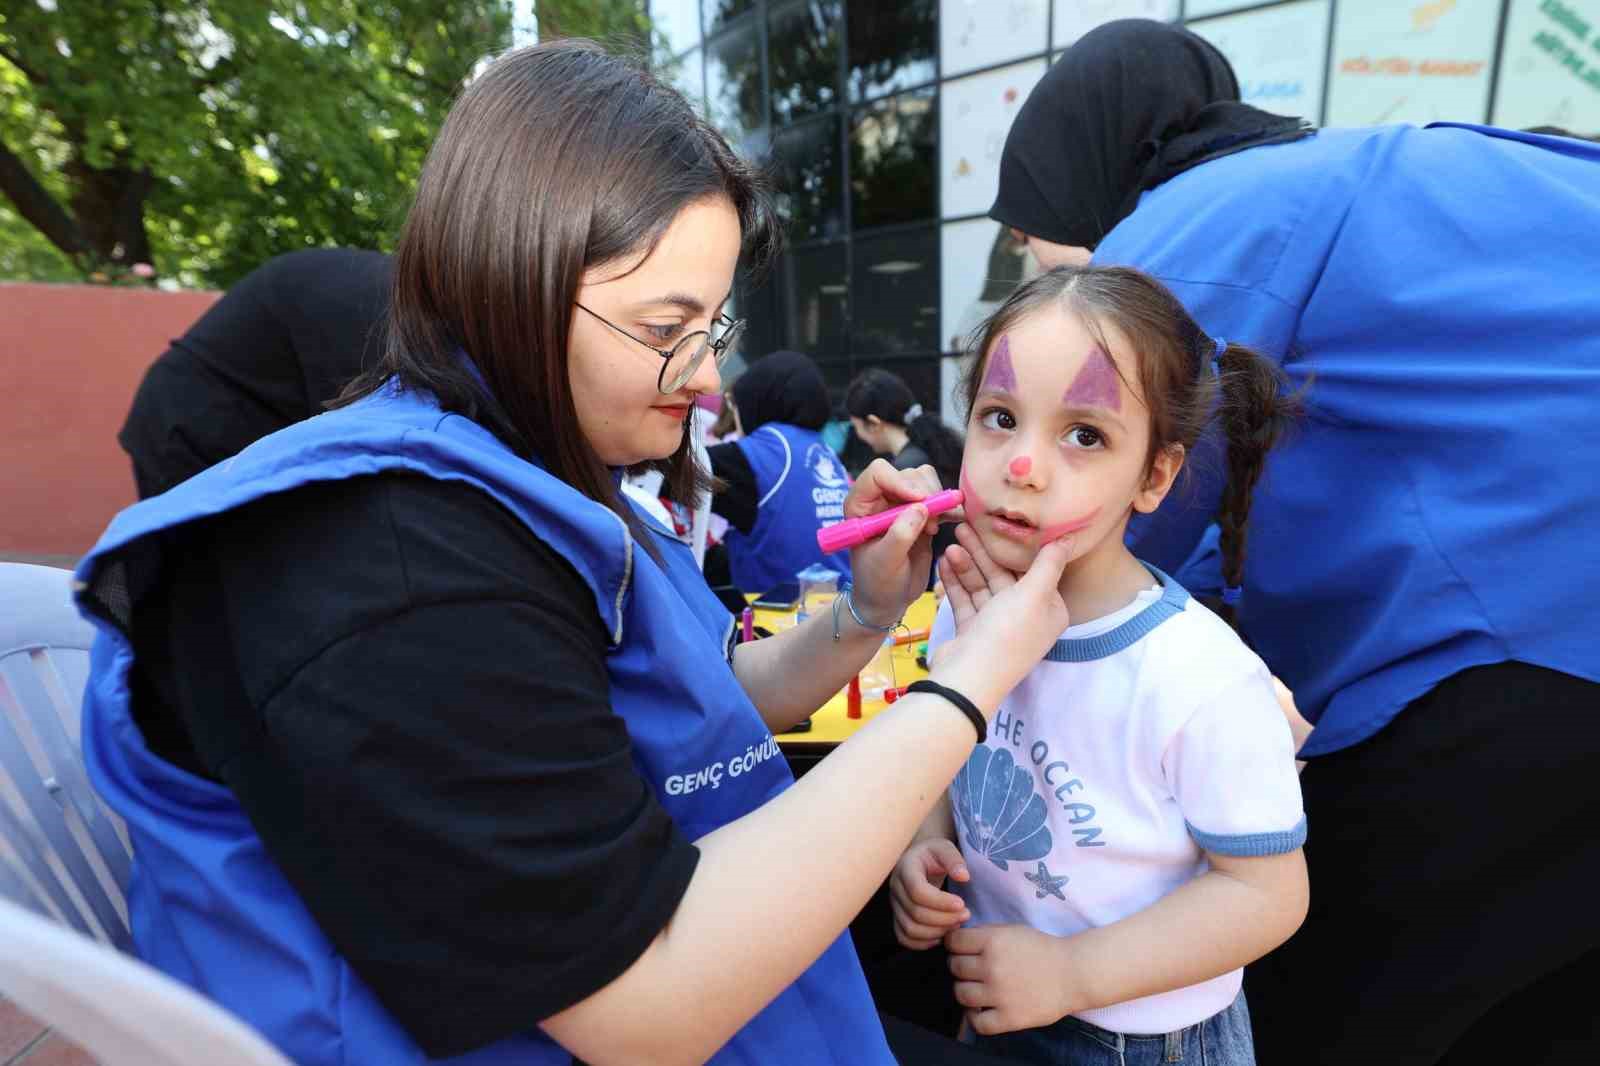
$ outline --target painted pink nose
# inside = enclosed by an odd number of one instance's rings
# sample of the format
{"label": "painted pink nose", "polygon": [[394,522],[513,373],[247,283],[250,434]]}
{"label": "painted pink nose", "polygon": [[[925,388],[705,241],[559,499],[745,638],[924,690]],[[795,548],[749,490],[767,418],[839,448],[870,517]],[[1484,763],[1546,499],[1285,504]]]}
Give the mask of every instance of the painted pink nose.
{"label": "painted pink nose", "polygon": [[1026,456],[1017,456],[1009,463],[1009,470],[1012,476],[1020,478],[1028,475],[1031,470],[1031,458]]}

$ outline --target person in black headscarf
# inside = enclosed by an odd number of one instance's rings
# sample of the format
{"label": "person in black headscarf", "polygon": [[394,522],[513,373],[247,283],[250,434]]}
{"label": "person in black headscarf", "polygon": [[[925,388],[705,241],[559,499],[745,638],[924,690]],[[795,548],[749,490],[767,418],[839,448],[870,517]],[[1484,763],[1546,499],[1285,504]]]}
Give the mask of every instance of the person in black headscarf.
{"label": "person in black headscarf", "polygon": [[388,306],[393,262],[388,254],[358,249],[311,249],[273,257],[236,283],[147,369],[118,440],[131,459],[139,498],[160,494],[266,435],[321,412],[383,349],[382,322]]}
{"label": "person in black headscarf", "polygon": [[[726,487],[713,496],[712,510],[730,522],[725,542],[730,582],[746,592],[758,593],[795,580],[795,573],[818,562],[850,578],[848,553],[823,554],[817,545],[816,531],[840,520],[849,482],[843,463],[819,433],[831,413],[825,381],[815,363],[802,353],[779,350],[753,363],[732,386],[731,401],[741,439],[709,448],[712,472]],[[707,580],[719,584],[716,563],[707,561]]]}
{"label": "person in black headscarf", "polygon": [[[1070,47],[1033,90],[1007,136],[992,217],[1014,231],[1043,268],[1082,261],[1139,268],[1163,281],[1202,325],[1193,372],[1227,378],[1248,372],[1227,354],[1235,341],[1268,355],[1305,393],[1306,419],[1264,465],[1246,529],[1221,520],[1223,458],[1205,440],[1186,464],[1192,484],[1127,532],[1134,552],[1196,594],[1222,594],[1239,628],[1315,724],[1302,748],[1313,904],[1301,932],[1246,975],[1258,1062],[1376,1066],[1591,1061],[1600,1038],[1592,991],[1600,981],[1600,913],[1588,902],[1600,857],[1600,793],[1589,785],[1600,751],[1600,663],[1591,635],[1600,627],[1600,494],[1594,493],[1593,457],[1600,452],[1600,309],[1585,278],[1600,277],[1600,242],[1577,237],[1600,224],[1600,148],[1577,139],[1458,124],[1320,130],[1240,103],[1237,78],[1216,48],[1180,26],[1130,19],[1100,26]],[[1248,564],[1221,573],[1215,543],[1242,545],[1248,532]]]}

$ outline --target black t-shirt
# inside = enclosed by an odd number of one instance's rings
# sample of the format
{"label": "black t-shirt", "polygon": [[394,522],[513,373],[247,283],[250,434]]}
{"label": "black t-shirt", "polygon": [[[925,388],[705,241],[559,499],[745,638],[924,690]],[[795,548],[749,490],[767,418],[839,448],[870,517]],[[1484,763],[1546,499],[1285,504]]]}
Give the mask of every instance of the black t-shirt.
{"label": "black t-shirt", "polygon": [[232,789],[274,859],[330,940],[430,1056],[453,1056],[523,1031],[606,985],[631,965],[671,918],[699,859],[634,767],[626,724],[609,706],[606,638],[591,593],[568,563],[483,492],[461,484],[393,473],[303,487],[167,533],[167,569],[133,609],[134,713],[153,751]]}
{"label": "black t-shirt", "polygon": [[728,442],[709,446],[708,451],[712,474],[724,483],[724,487],[712,496],[711,510],[727,520],[732,527],[744,534],[751,533],[758,517],[759,491],[753,470],[746,455],[736,442]]}
{"label": "black t-shirt", "polygon": [[383,346],[383,322],[392,274],[392,258],[380,252],[347,249],[314,249],[276,257],[239,281],[152,364],[142,381],[118,440],[133,462],[139,495],[144,498],[164,491],[270,433],[321,412],[363,368],[375,365]]}

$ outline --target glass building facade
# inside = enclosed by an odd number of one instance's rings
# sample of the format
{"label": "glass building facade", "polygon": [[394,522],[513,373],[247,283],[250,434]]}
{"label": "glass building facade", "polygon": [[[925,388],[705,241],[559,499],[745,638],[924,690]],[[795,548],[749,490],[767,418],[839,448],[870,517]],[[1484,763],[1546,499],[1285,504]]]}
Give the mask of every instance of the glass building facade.
{"label": "glass building facade", "polygon": [[1024,276],[1024,257],[997,225],[985,217],[995,195],[1000,150],[1018,108],[1058,52],[1097,24],[1127,16],[1179,21],[1216,43],[1235,65],[1246,102],[1332,126],[1449,120],[1526,127],[1551,125],[1590,135],[1600,131],[1600,0],[1136,0],[650,0],[650,12],[672,55],[665,72],[743,154],[770,169],[789,236],[786,251],[764,280],[742,280],[736,310],[750,320],[746,358],[789,347],[815,357],[835,391],[863,367],[883,366],[905,377],[926,408],[947,413],[962,336]]}

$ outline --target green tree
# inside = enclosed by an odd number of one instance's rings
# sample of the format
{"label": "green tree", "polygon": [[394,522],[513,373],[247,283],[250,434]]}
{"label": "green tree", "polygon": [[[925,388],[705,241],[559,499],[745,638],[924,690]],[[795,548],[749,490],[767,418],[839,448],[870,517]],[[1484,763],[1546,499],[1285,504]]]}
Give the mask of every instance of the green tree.
{"label": "green tree", "polygon": [[509,44],[510,0],[7,0],[0,19],[0,275],[48,279],[124,274],[140,262],[185,282],[224,286],[274,254],[312,245],[387,246],[398,227],[428,145],[459,88],[484,56]]}

